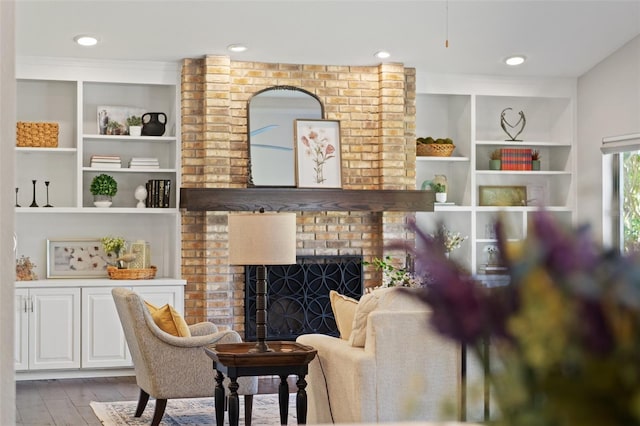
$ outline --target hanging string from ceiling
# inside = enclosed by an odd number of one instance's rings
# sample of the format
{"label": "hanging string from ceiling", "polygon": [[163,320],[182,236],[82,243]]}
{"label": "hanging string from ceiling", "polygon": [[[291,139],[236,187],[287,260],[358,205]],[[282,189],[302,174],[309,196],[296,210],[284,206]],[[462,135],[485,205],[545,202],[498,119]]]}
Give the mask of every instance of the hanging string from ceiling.
{"label": "hanging string from ceiling", "polygon": [[445,38],[445,48],[449,48],[449,0],[446,0],[445,5],[445,15],[446,13],[445,21],[445,29],[446,33]]}

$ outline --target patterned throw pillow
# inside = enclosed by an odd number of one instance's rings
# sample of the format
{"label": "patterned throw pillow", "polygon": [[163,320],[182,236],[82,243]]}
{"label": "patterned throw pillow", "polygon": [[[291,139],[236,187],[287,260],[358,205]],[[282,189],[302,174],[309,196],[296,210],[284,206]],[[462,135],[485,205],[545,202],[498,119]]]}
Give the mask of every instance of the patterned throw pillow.
{"label": "patterned throw pillow", "polygon": [[349,340],[352,330],[353,321],[356,311],[358,305],[358,301],[350,297],[340,294],[332,289],[329,294],[331,306],[341,339]]}

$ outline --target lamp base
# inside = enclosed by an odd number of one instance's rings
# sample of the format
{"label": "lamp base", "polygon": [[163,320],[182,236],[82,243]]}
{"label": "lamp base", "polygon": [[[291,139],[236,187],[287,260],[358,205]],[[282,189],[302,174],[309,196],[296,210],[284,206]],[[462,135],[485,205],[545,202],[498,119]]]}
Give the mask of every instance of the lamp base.
{"label": "lamp base", "polygon": [[266,342],[260,342],[260,341],[256,343],[255,347],[252,348],[247,351],[250,353],[257,353],[274,352],[274,349],[270,348],[269,347]]}

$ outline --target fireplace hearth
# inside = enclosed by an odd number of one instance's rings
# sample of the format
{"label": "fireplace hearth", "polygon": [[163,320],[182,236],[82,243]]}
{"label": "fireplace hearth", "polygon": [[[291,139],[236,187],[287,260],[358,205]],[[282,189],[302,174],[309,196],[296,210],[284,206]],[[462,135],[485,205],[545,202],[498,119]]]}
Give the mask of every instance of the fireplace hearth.
{"label": "fireplace hearth", "polygon": [[[362,256],[298,256],[296,265],[282,265],[268,266],[267,305],[267,340],[294,340],[301,334],[316,333],[339,336],[329,299],[329,290],[335,290],[342,294],[359,300],[363,291],[363,277]],[[256,341],[256,266],[245,266],[245,341]]]}

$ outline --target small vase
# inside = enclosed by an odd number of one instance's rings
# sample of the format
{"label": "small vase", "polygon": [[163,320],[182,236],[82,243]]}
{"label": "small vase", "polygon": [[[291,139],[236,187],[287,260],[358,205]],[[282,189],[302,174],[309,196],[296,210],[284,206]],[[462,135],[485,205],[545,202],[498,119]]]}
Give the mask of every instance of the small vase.
{"label": "small vase", "polygon": [[436,193],[435,196],[436,202],[443,203],[445,203],[447,200],[447,193]]}
{"label": "small vase", "polygon": [[96,207],[100,207],[104,208],[109,207],[112,205],[112,198],[111,196],[103,195],[95,195],[94,198],[94,206]]}
{"label": "small vase", "polygon": [[489,168],[491,170],[501,170],[501,160],[496,160],[492,159],[491,161],[490,159]]}
{"label": "small vase", "polygon": [[167,117],[165,113],[159,112],[151,112],[143,114],[142,119],[143,123],[142,130],[142,135],[147,136],[162,136],[165,131],[165,126],[167,122]]}
{"label": "small vase", "polygon": [[532,170],[536,171],[540,171],[541,164],[540,160],[532,160]]}

